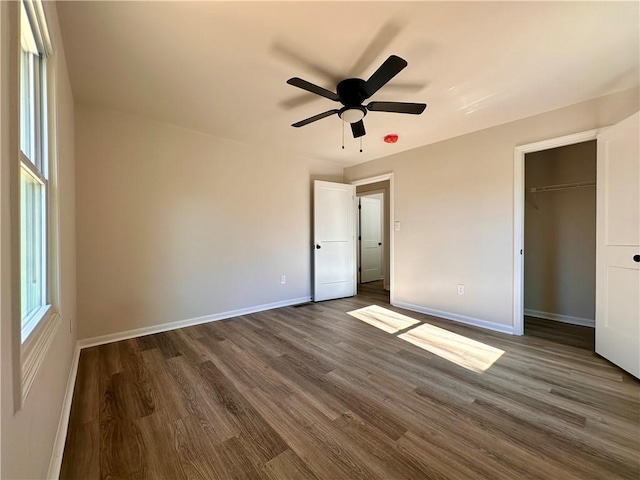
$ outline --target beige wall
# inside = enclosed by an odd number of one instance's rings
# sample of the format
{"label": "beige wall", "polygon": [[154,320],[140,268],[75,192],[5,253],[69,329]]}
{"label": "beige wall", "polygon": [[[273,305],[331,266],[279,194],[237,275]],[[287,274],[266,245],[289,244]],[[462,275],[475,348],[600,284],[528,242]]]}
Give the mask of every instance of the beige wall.
{"label": "beige wall", "polygon": [[[76,106],[78,294],[79,337],[87,338],[275,303],[308,298],[310,294],[310,178],[342,179],[342,168],[333,164],[313,161],[286,153],[247,145],[117,112],[86,106]],[[280,275],[286,275],[286,284],[280,284]]]}
{"label": "beige wall", "polygon": [[[473,133],[345,169],[345,181],[351,181],[394,171],[395,193],[395,220],[401,222],[401,231],[395,232],[395,301],[424,309],[436,310],[498,327],[512,327],[513,285],[513,230],[514,146],[521,145],[613,124],[639,109],[638,88],[615,94]],[[465,295],[457,295],[456,284],[465,284]]]}
{"label": "beige wall", "polygon": [[595,318],[595,266],[596,244],[596,189],[592,187],[535,193],[527,193],[530,187],[564,184],[576,182],[596,182],[596,140],[559,148],[527,154],[525,160],[525,249],[524,309],[533,311],[573,317],[593,322]]}
{"label": "beige wall", "polygon": [[383,244],[384,266],[384,287],[389,290],[390,272],[390,230],[389,226],[390,216],[390,199],[389,194],[390,188],[390,184],[389,180],[378,182],[370,184],[357,186],[356,191],[357,195],[360,196],[369,192],[376,192],[380,191],[384,193],[384,235]]}
{"label": "beige wall", "polygon": [[48,63],[56,72],[55,102],[57,106],[58,129],[56,137],[58,156],[58,188],[56,192],[60,207],[60,277],[61,303],[59,307],[62,323],[55,336],[22,409],[14,413],[14,373],[20,370],[20,359],[11,352],[19,352],[11,342],[14,333],[11,304],[11,297],[16,294],[11,285],[12,261],[19,259],[19,255],[12,254],[11,242],[15,240],[15,229],[10,228],[9,188],[13,185],[17,188],[18,143],[17,138],[18,112],[15,104],[10,110],[9,101],[17,98],[17,85],[9,80],[18,74],[16,63],[9,65],[9,54],[17,51],[18,40],[19,2],[0,2],[1,39],[0,60],[2,64],[0,84],[1,127],[0,202],[0,221],[2,225],[0,240],[0,333],[2,344],[1,394],[1,478],[45,478],[48,471],[76,340],[75,329],[75,238],[74,133],[73,102],[54,4],[45,2],[45,10],[56,54]]}

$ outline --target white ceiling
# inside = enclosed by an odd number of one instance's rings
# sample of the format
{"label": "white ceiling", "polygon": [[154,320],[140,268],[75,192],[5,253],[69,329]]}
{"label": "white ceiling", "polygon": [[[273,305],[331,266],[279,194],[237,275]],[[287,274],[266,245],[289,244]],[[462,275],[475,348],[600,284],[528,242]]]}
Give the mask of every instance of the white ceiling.
{"label": "white ceiling", "polygon": [[[97,2],[59,2],[58,10],[75,101],[138,114],[156,120],[247,143],[274,146],[310,157],[336,161],[348,166],[639,85],[640,34],[639,3],[585,2],[222,2]],[[364,153],[346,128],[345,151],[341,149],[342,122],[336,115],[298,129],[290,124],[340,105],[319,96],[303,104],[313,96],[285,83],[295,75],[334,91],[336,80],[351,75],[366,79],[392,53],[407,59],[409,66],[370,100],[426,102],[429,108],[420,116],[370,112],[365,119]],[[396,145],[384,144],[382,136],[395,132],[400,138]]]}

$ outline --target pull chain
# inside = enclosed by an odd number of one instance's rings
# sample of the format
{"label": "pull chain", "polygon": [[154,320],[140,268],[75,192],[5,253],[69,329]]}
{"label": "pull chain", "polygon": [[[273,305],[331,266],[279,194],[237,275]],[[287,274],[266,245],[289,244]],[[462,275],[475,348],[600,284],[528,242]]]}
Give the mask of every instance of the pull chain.
{"label": "pull chain", "polygon": [[361,153],[363,152],[362,147],[362,137],[360,137],[360,153]]}
{"label": "pull chain", "polygon": [[346,122],[342,121],[342,149],[344,150],[345,146],[344,148],[344,123]]}

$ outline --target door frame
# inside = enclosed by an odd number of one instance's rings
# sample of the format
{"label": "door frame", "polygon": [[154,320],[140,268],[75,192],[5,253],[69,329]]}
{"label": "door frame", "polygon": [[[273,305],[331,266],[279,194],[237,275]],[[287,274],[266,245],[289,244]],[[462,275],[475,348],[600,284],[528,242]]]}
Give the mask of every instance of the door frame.
{"label": "door frame", "polygon": [[523,145],[516,146],[514,150],[514,220],[513,245],[513,335],[524,335],[524,257],[523,253],[524,245],[524,220],[525,198],[525,154],[576,144],[597,139],[598,135],[603,129],[594,129]]}
{"label": "door frame", "polygon": [[388,226],[389,230],[389,270],[388,274],[389,278],[390,298],[390,305],[394,304],[395,277],[394,270],[394,237],[395,231],[394,227],[395,223],[394,216],[394,172],[352,181],[350,183],[355,186],[367,185],[388,180],[389,182],[389,190],[388,199],[384,200],[389,202],[389,222]]}

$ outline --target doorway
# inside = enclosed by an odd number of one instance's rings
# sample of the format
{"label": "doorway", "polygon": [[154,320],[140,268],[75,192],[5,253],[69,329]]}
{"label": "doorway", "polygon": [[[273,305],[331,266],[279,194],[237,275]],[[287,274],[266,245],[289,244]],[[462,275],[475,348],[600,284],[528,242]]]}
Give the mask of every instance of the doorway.
{"label": "doorway", "polygon": [[387,243],[384,239],[385,209],[384,191],[376,192],[357,193],[358,214],[357,231],[358,252],[357,256],[358,272],[358,283],[361,284],[379,281],[384,285],[385,269],[385,247]]}
{"label": "doorway", "polygon": [[[364,203],[371,217],[377,216],[381,225],[380,239],[376,241],[375,237],[376,223],[374,218],[365,221],[368,231],[363,233],[363,226],[361,222],[361,209],[356,209],[356,223],[358,227],[357,235],[360,239],[357,243],[358,293],[364,293],[378,297],[385,297],[389,303],[393,304],[393,283],[394,279],[393,264],[393,245],[394,241],[392,225],[394,225],[393,210],[393,173],[351,182],[356,188],[356,195],[359,204]],[[378,259],[379,267],[375,264]]]}
{"label": "doorway", "polygon": [[595,347],[596,220],[596,140],[582,142],[525,154],[524,217],[524,331],[526,335],[540,336],[564,344],[579,345],[592,351]]}
{"label": "doorway", "polygon": [[513,333],[521,336],[524,332],[524,258],[525,154],[597,139],[596,232],[596,265],[595,352],[640,379],[640,268],[640,237],[639,233],[640,187],[637,180],[640,169],[640,111],[618,123],[600,130],[593,130],[526,145],[515,146],[514,165],[514,177],[513,312]]}

